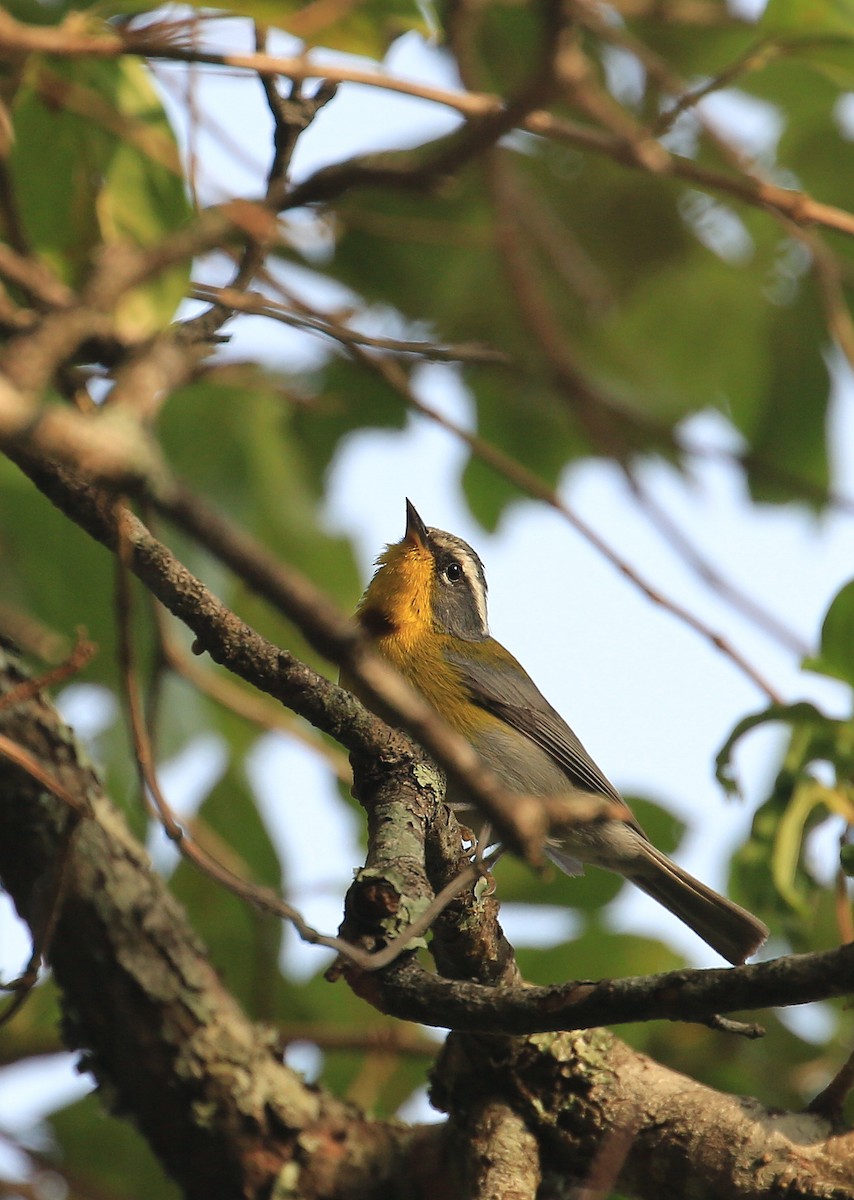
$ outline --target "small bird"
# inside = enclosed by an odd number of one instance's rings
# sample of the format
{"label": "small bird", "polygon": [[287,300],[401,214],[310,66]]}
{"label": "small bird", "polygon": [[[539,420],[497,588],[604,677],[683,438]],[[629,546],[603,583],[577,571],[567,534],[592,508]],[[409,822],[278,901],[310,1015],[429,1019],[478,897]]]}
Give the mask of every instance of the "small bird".
{"label": "small bird", "polygon": [[[608,869],[630,880],[675,915],[732,964],[741,964],[760,947],[770,932],[759,919],[685,872],[652,844],[614,786],[605,777],[568,725],[546,700],[518,661],[488,633],[487,586],[482,561],[469,545],[454,535],[426,526],[408,499],[405,536],[380,554],[375,573],[357,609],[357,619],[380,655],[395,666],[457,732],[468,740],[510,793],[565,798],[570,808],[574,800],[592,797],[608,799],[619,815],[573,825],[546,849],[553,861],[568,874],[580,874],[585,863]],[[448,796],[453,807],[466,807],[465,797]]]}

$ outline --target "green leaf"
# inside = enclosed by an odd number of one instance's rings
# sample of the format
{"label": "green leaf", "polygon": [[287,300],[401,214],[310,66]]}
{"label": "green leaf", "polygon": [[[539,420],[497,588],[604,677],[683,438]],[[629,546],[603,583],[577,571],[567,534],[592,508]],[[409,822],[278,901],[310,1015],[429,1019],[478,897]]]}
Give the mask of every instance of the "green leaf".
{"label": "green leaf", "polygon": [[[10,160],[18,204],[28,238],[61,277],[75,287],[86,277],[93,251],[103,242],[147,249],[181,226],[190,214],[176,141],[146,67],[137,58],[53,60],[36,57],[29,63],[13,109],[15,139]],[[158,273],[122,298],[117,314],[120,331],[129,338],[141,338],[156,332],[171,319],[186,290],[190,265],[184,262]]]}
{"label": "green leaf", "polygon": [[[467,371],[466,378],[473,388],[477,406],[479,437],[507,454],[545,483],[555,485],[566,462],[590,447],[582,437],[567,407],[561,404],[546,379],[530,378],[523,382],[511,372],[502,369],[481,367]],[[487,530],[494,530],[506,504],[524,494],[510,479],[477,455],[471,455],[462,475],[463,488],[473,514]]]}
{"label": "green leaf", "polygon": [[821,303],[811,283],[801,286],[795,302],[779,308],[769,331],[769,345],[773,345],[774,351],[753,421],[742,425],[749,438],[748,477],[753,499],[787,503],[795,492],[818,508],[826,497],[829,480],[826,421],[831,382],[825,357],[825,330]]}
{"label": "green leaf", "polygon": [[[597,353],[634,393],[642,398],[646,409],[668,425],[701,408],[716,407],[734,415],[742,414],[752,397],[765,393],[772,354],[768,334],[768,312],[760,294],[765,284],[762,255],[742,264],[725,263],[710,250],[698,246],[680,260],[649,272],[645,280],[639,280],[631,295],[602,326],[598,334]],[[715,312],[715,354],[709,354],[709,312]]]}
{"label": "green leaf", "polygon": [[659,55],[685,79],[714,77],[727,70],[756,44],[756,23],[734,19],[732,8],[723,0],[712,0],[707,9],[710,20],[694,24],[678,21],[660,20],[657,14],[649,10],[638,17],[626,16],[626,28]]}
{"label": "green leaf", "polygon": [[[302,40],[308,46],[321,46],[375,59],[382,59],[393,41],[406,32],[416,30],[428,35],[429,30],[424,11],[412,0],[362,0],[357,4],[307,6],[303,0],[236,0],[229,4],[229,12],[281,29]],[[207,13],[210,7],[202,0],[192,0],[193,6]]]}
{"label": "green leaf", "polygon": [[[63,1048],[59,1034],[61,1015],[59,996],[52,975],[40,982],[28,995],[25,1002],[10,1020],[5,1020],[0,1026],[0,1063],[13,1065],[53,1052],[61,1052]],[[5,969],[11,973],[11,964]]]}
{"label": "green leaf", "polygon": [[[794,728],[806,728],[807,746],[815,731],[833,729],[839,723],[830,721],[813,703],[804,701],[788,705],[771,704],[766,708],[743,718],[738,722],[716,756],[715,771],[716,777],[726,793],[731,796],[738,794],[739,789],[732,765],[732,756],[738,742],[748,733],[768,723],[784,723]],[[790,750],[786,758],[790,771],[795,771],[804,765],[805,759],[799,755],[794,760]]]}
{"label": "green leaf", "polygon": [[[318,509],[321,480],[314,474],[303,448],[303,431],[295,429],[294,405],[275,379],[253,368],[216,371],[174,394],[161,415],[161,436],[172,464],[220,510],[246,526],[251,535],[282,562],[292,564],[319,586],[336,596],[348,610],[354,607],[362,587],[349,541],[325,532]],[[212,568],[218,575],[217,593],[260,632],[316,665],[322,661],[289,622],[272,610],[270,604],[229,579],[228,573],[193,548],[180,546],[188,565],[208,578]]]}
{"label": "green leaf", "polygon": [[[115,691],[118,680],[114,588],[115,569],[112,555],[58,511],[8,459],[0,457],[0,511],[8,515],[3,524],[3,564],[0,573],[0,598],[27,611],[72,642],[76,628],[83,627],[99,648],[79,678],[87,682],[103,683]],[[150,622],[137,602],[133,634],[139,660],[147,663],[151,640]]]}
{"label": "green leaf", "polygon": [[177,1187],[166,1175],[144,1139],[129,1122],[108,1116],[98,1095],[90,1094],[82,1100],[55,1113],[48,1120],[59,1150],[60,1166],[74,1180],[84,1180],[88,1183],[80,1190],[119,1200],[178,1200],[179,1194]]}
{"label": "green leaf", "polygon": [[402,397],[388,382],[361,364],[335,355],[315,376],[306,381],[306,386],[313,394],[309,402],[296,406],[293,416],[292,430],[300,448],[302,461],[310,471],[310,479],[317,481],[323,479],[341,442],[350,434],[376,429],[403,429],[408,418],[407,408]]}
{"label": "green leaf", "polygon": [[854,844],[849,843],[842,846],[840,853],[840,867],[847,876],[854,878]]}
{"label": "green leaf", "polygon": [[854,42],[854,0],[769,0],[761,19],[760,26],[764,31],[776,33],[817,34],[841,35],[845,40]]}
{"label": "green leaf", "polygon": [[854,579],[843,586],[831,603],[823,622],[819,656],[806,664],[810,669],[840,679],[854,686]]}
{"label": "green leaf", "polygon": [[517,860],[506,857],[495,868],[495,878],[499,903],[519,903],[532,905],[531,922],[536,925],[536,906],[552,906],[589,914],[596,913],[613,900],[623,886],[622,878],[611,872],[591,868],[581,877],[570,877],[553,864],[548,863],[542,874],[538,874]]}
{"label": "green leaf", "polygon": [[[281,979],[278,967],[283,925],[279,919],[261,912],[183,859],[173,875],[172,889],[190,913],[194,927],[205,941],[213,962],[223,973],[229,987],[254,1018],[269,1019],[276,1013]],[[241,766],[232,762],[199,809],[193,824],[196,840],[233,873],[282,893],[281,868]]]}
{"label": "green leaf", "polygon": [[547,949],[531,948],[518,950],[519,965],[526,980],[539,984],[546,984],[574,978],[593,979],[610,978],[661,972],[676,969],[684,964],[675,952],[658,940],[632,934],[616,934],[598,927],[591,929],[570,943]]}
{"label": "green leaf", "polygon": [[804,780],[797,786],[778,823],[771,860],[773,881],[779,893],[792,908],[806,916],[810,910],[807,888],[803,885],[803,875],[799,870],[806,834],[814,820],[817,808],[824,802],[823,789],[812,780]]}
{"label": "green leaf", "polygon": [[[854,729],[851,722],[828,718],[811,704],[804,702],[790,706],[774,706],[740,721],[717,758],[718,778],[733,787],[729,764],[734,747],[745,733],[767,722],[780,721],[790,725],[789,741],[769,798],[757,810],[748,842],[734,856],[732,873],[734,892],[748,907],[761,914],[782,914],[789,937],[802,942],[813,921],[822,890],[803,864],[803,844],[811,829],[830,814],[839,815],[849,824],[854,818],[849,782],[854,771]],[[832,787],[819,782],[812,768],[814,763],[830,763],[838,782]]]}

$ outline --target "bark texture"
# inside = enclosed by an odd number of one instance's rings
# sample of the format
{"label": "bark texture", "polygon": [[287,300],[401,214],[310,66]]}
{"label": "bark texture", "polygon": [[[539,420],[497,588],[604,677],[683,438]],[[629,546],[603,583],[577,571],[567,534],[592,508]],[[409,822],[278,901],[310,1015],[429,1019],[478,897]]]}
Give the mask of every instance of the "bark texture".
{"label": "bark texture", "polygon": [[[107,1107],[132,1119],[190,1200],[250,1200],[287,1195],[328,1200],[456,1200],[569,1196],[573,1187],[658,1199],[662,1195],[703,1200],[851,1200],[854,1195],[854,1134],[817,1115],[773,1112],[753,1100],[721,1095],[655,1063],[602,1030],[513,1037],[476,1033],[453,1033],[433,1074],[433,1101],[449,1114],[445,1124],[421,1129],[373,1119],[305,1082],[282,1064],[271,1033],[250,1021],[226,989],[178,905],[105,795],[95,771],[48,700],[33,687],[12,655],[0,647],[0,735],[27,757],[27,766],[0,754],[0,877],[38,943],[56,919],[46,952],[63,997],[65,1040],[95,1077]],[[436,816],[435,775],[393,756],[384,765],[404,782],[393,787],[379,765],[362,777],[377,802],[370,820],[376,836],[366,879],[357,880],[348,915],[356,935],[368,896],[366,942],[387,936],[397,917],[408,919],[425,885],[415,844],[427,826],[434,844],[453,845],[446,822]],[[438,960],[453,978],[463,979],[469,954],[481,954],[480,982],[501,991],[518,984],[511,951],[496,924],[494,898],[473,895],[448,910],[436,932]],[[427,781],[419,802],[398,809],[400,789],[417,791],[421,777]],[[378,978],[347,968],[368,996]],[[433,876],[450,870],[447,857],[430,868]]]}

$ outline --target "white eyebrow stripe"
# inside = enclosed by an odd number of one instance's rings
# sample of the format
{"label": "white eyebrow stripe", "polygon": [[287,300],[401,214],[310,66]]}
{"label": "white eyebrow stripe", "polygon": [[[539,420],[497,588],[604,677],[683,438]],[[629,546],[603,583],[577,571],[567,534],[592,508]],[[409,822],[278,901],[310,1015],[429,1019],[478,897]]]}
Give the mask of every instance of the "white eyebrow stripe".
{"label": "white eyebrow stripe", "polygon": [[478,564],[469,553],[463,551],[461,558],[461,566],[471,594],[474,600],[480,625],[480,631],[484,636],[488,635],[487,611],[486,602],[486,591]]}

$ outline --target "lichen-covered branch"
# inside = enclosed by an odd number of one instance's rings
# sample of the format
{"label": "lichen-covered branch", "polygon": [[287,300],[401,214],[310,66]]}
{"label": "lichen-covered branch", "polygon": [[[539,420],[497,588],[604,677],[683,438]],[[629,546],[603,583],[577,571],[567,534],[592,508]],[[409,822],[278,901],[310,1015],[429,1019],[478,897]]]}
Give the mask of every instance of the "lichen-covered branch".
{"label": "lichen-covered branch", "polygon": [[587,1186],[591,1195],[609,1195],[612,1190],[643,1200],[689,1196],[694,1200],[765,1200],[777,1196],[792,1200],[849,1200],[854,1194],[854,1134],[812,1114],[768,1109],[754,1099],[723,1094],[671,1071],[625,1045],[608,1032],[600,1030],[576,1034],[547,1034],[519,1040],[452,1035],[437,1071],[440,1080],[433,1097],[442,1107],[466,1110],[480,1107],[484,1093],[494,1096],[522,1117],[540,1146],[544,1193],[564,1195],[567,1186]]}
{"label": "lichen-covered branch", "polygon": [[[189,1200],[250,1200],[270,1195],[279,1179],[300,1186],[304,1166],[301,1138],[336,1142],[338,1182],[330,1166],[324,1176],[328,1191],[299,1190],[303,1196],[372,1197],[379,1182],[397,1172],[411,1135],[400,1127],[368,1122],[351,1107],[309,1087],[280,1061],[274,1033],[253,1024],[240,1009],[174,900],[102,790],[96,774],[51,704],[44,698],[25,694],[25,699],[0,707],[0,729],[28,751],[92,816],[82,818],[19,767],[0,757],[0,878],[37,941],[52,903],[60,905],[47,956],[63,998],[65,1043],[84,1052],[83,1066],[95,1076],[114,1111],[131,1116]],[[0,649],[0,698],[24,679],[9,653]],[[56,899],[55,876],[70,821],[74,823],[69,863],[61,895]],[[347,1150],[352,1125],[357,1132],[352,1159]]]}

